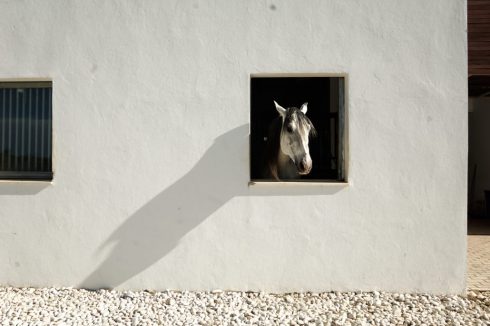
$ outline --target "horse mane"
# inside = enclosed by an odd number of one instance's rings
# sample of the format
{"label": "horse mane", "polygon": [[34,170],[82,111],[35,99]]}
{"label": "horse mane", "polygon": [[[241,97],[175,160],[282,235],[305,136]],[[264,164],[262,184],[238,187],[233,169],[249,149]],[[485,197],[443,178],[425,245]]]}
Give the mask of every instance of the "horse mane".
{"label": "horse mane", "polygon": [[[269,127],[265,154],[266,166],[266,170],[265,174],[267,177],[271,177],[279,181],[278,164],[278,158],[280,147],[280,138],[282,126],[283,124],[282,117],[278,116],[271,123]],[[316,130],[310,119],[297,108],[293,107],[287,109],[285,120],[285,122],[295,118],[292,116],[295,115],[299,128],[303,130],[309,125],[310,129],[309,136],[313,137],[316,136]]]}

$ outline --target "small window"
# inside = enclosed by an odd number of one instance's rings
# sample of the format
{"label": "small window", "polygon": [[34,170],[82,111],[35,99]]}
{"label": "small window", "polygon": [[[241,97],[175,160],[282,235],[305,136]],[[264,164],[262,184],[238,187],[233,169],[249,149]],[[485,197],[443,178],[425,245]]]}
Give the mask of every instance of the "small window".
{"label": "small window", "polygon": [[344,77],[305,76],[291,77],[273,77],[260,75],[251,77],[251,108],[250,171],[251,181],[342,182],[346,181],[344,166]]}
{"label": "small window", "polygon": [[33,180],[52,180],[53,176],[52,167],[52,82],[0,82],[0,179]]}

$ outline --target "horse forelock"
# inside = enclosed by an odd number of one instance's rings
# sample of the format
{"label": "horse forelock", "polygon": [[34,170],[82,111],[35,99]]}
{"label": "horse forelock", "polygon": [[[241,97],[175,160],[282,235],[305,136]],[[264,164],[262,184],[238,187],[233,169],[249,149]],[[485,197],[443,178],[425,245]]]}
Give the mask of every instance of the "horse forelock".
{"label": "horse forelock", "polygon": [[304,132],[309,129],[309,135],[311,136],[315,136],[316,134],[316,130],[310,119],[299,109],[295,107],[292,107],[287,109],[286,116],[285,116],[283,124],[287,125],[291,123],[295,123],[301,132]]}

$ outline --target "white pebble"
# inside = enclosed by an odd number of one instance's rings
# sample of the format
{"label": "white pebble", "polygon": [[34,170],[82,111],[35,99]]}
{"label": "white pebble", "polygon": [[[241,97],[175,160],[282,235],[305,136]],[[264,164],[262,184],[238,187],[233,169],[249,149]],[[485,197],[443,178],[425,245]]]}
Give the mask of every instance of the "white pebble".
{"label": "white pebble", "polygon": [[344,293],[340,292],[318,293],[293,293],[281,295],[249,292],[224,292],[220,290],[209,292],[167,291],[163,292],[145,291],[91,291],[63,288],[50,288],[44,289],[0,287],[0,325],[106,325],[148,325],[155,324],[178,325],[208,325],[249,324],[272,325],[372,325],[416,324],[437,325],[449,324],[460,325],[481,325],[490,323],[490,292],[469,291],[467,296],[443,296],[374,292]]}

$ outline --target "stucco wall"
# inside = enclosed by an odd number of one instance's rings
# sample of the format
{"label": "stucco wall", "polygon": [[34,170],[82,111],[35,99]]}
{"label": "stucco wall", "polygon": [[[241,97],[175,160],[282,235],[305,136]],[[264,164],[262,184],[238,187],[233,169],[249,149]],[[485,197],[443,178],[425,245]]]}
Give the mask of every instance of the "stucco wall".
{"label": "stucco wall", "polygon": [[[53,183],[0,183],[0,283],[14,285],[140,288],[264,290],[268,291],[380,289],[390,291],[462,292],[465,286],[467,155],[467,84],[465,0],[410,1],[140,1],[11,1],[0,1],[0,75],[1,79],[46,78],[53,80],[54,178]],[[348,77],[348,186],[248,186],[249,74],[262,73],[345,73]]]}

